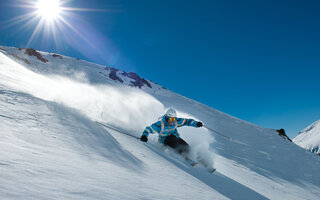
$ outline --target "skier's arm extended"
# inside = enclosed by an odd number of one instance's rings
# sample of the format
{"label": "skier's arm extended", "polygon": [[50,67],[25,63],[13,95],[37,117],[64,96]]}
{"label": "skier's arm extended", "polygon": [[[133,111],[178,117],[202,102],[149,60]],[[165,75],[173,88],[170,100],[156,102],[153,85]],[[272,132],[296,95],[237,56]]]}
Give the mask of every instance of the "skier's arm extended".
{"label": "skier's arm extended", "polygon": [[181,118],[177,118],[177,121],[178,127],[185,126],[201,127],[203,125],[202,122],[193,120],[194,119]]}
{"label": "skier's arm extended", "polygon": [[150,135],[148,134],[152,134],[157,132],[158,134],[161,130],[161,122],[159,121],[157,122],[152,124],[151,126],[147,126],[143,132],[144,133],[141,135],[145,135],[147,137]]}

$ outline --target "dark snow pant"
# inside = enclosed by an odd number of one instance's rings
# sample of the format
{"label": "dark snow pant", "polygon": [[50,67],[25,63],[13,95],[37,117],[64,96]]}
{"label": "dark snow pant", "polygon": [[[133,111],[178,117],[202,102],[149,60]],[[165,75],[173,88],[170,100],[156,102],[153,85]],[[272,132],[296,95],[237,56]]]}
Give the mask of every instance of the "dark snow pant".
{"label": "dark snow pant", "polygon": [[189,152],[189,146],[184,140],[173,135],[171,135],[167,137],[166,138],[164,141],[164,145],[170,146],[170,147],[174,149],[180,154],[187,155]]}

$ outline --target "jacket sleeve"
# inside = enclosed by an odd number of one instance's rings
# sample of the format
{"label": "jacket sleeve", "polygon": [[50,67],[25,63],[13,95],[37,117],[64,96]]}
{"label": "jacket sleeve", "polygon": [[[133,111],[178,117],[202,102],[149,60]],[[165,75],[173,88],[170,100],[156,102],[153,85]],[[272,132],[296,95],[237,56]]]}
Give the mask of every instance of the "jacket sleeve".
{"label": "jacket sleeve", "polygon": [[190,126],[197,127],[197,122],[199,122],[192,119],[182,118],[177,118],[178,127],[185,126]]}
{"label": "jacket sleeve", "polygon": [[161,130],[161,122],[159,121],[155,123],[154,122],[151,126],[147,126],[144,130],[142,135],[145,135],[147,137],[150,135],[148,134],[152,134],[157,132],[158,134]]}

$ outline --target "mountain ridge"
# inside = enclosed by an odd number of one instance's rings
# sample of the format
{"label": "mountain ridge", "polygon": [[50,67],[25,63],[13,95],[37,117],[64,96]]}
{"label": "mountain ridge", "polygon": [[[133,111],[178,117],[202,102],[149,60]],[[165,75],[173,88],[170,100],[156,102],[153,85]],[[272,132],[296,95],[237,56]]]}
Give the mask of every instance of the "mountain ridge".
{"label": "mountain ridge", "polygon": [[296,144],[309,151],[316,154],[320,155],[320,120],[317,120],[301,131],[299,133],[293,140]]}
{"label": "mountain ridge", "polygon": [[[145,85],[141,87],[130,86],[132,79],[117,73],[124,83],[111,79],[105,67],[73,58],[52,56],[48,53],[40,53],[49,61],[44,63],[36,57],[26,55],[17,48],[12,48],[12,55],[8,54],[9,47],[1,47],[0,60],[0,117],[2,121],[0,126],[3,133],[0,138],[0,143],[6,147],[0,156],[0,186],[0,197],[4,199],[32,199],[36,198],[61,199],[102,199],[106,198],[121,199],[265,199],[319,199],[320,176],[317,172],[320,160],[296,145],[278,136],[275,130],[264,128],[242,120],[163,88],[150,81],[152,88]],[[179,156],[164,148],[157,141],[157,134],[151,135],[147,144],[121,135],[113,131],[101,127],[94,121],[102,121],[121,128],[139,137],[145,126],[149,125],[165,112],[167,107],[174,107],[180,117],[192,118],[202,121],[208,126],[233,138],[231,142],[203,128],[199,129],[185,127],[179,128],[181,136],[191,145],[192,153],[200,154],[219,170],[215,174],[210,176],[200,168],[190,168]],[[29,65],[23,59],[28,59]]]}

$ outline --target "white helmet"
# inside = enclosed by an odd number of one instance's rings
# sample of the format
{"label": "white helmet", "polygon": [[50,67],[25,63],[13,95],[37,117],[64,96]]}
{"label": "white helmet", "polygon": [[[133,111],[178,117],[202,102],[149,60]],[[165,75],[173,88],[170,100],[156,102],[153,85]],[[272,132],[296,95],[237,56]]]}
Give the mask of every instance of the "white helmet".
{"label": "white helmet", "polygon": [[175,117],[176,119],[177,115],[176,111],[172,108],[170,108],[166,113],[165,115],[168,117]]}

